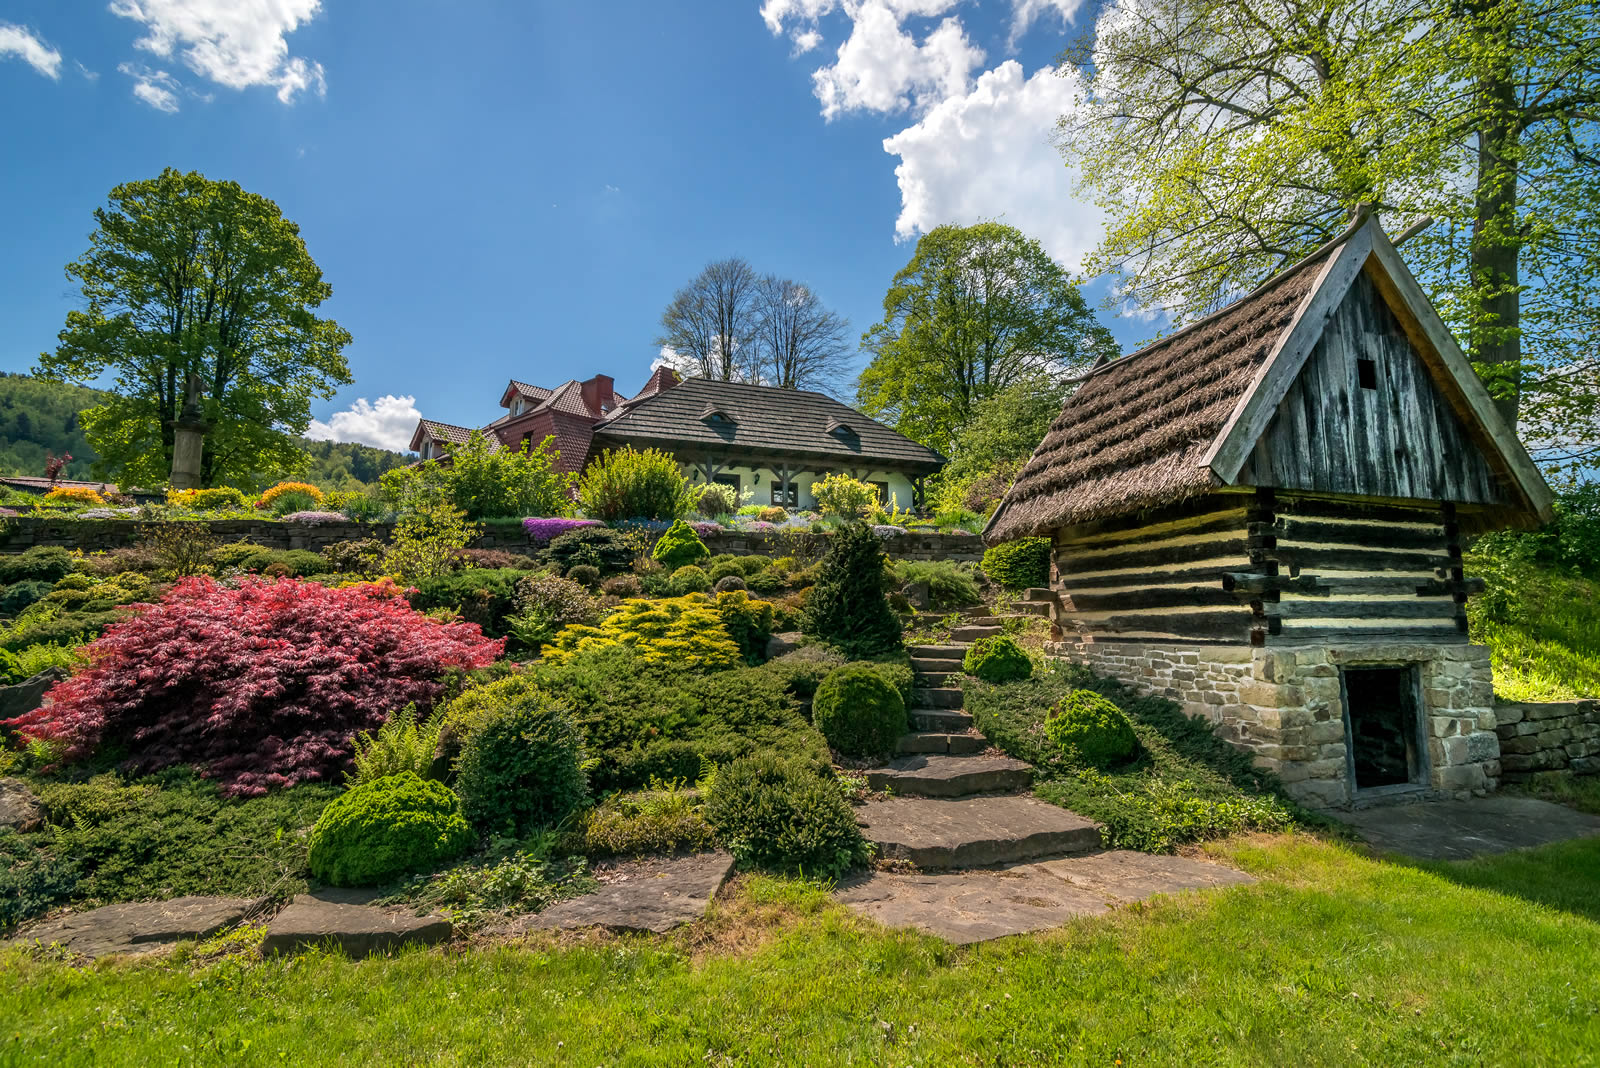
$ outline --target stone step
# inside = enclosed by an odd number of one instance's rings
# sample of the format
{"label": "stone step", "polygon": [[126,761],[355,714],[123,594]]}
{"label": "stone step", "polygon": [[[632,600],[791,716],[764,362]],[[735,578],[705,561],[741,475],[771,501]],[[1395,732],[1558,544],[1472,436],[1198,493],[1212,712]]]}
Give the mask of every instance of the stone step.
{"label": "stone step", "polygon": [[971,715],[965,711],[939,708],[912,708],[908,714],[914,729],[922,731],[950,732],[963,731],[971,728],[973,723]]}
{"label": "stone step", "polygon": [[877,846],[879,858],[909,860],[924,869],[945,869],[1008,864],[1048,856],[1097,850],[1101,844],[1100,826],[1074,813],[1027,796],[998,796],[951,800],[898,797],[857,807],[856,816],[866,838]]}
{"label": "stone step", "polygon": [[951,632],[952,641],[967,642],[974,642],[980,639],[994,637],[1004,633],[1004,628],[998,625],[986,626],[967,625],[954,628]]}
{"label": "stone step", "polygon": [[962,707],[964,694],[960,688],[951,687],[941,688],[913,688],[913,706],[920,708],[937,708],[956,709]]}
{"label": "stone step", "polygon": [[973,615],[965,617],[962,621],[962,626],[1001,626],[1004,617],[988,613],[981,615]]}
{"label": "stone step", "polygon": [[1052,588],[1026,588],[1021,595],[1021,601],[1050,603],[1057,597]]}
{"label": "stone step", "polygon": [[964,676],[958,667],[957,669],[931,673],[920,671],[914,671],[914,687],[934,689],[939,688],[958,687],[961,680]]}
{"label": "stone step", "polygon": [[981,752],[987,745],[987,741],[982,735],[975,733],[951,733],[931,731],[919,731],[903,735],[897,740],[896,755],[906,755],[926,753],[954,754],[961,755]]}
{"label": "stone step", "polygon": [[952,798],[1025,789],[1031,784],[1033,767],[1014,758],[1002,756],[919,754],[896,758],[883,768],[869,770],[867,774],[869,787],[874,790],[890,790],[896,795],[926,797]]}
{"label": "stone step", "polygon": [[1026,601],[1014,602],[1012,607],[1018,615],[1048,617],[1050,613],[1050,605],[1044,602]]}
{"label": "stone step", "polygon": [[957,673],[962,671],[963,660],[959,657],[913,657],[910,662],[914,672],[933,673]]}
{"label": "stone step", "polygon": [[908,651],[914,663],[919,659],[939,659],[960,661],[965,655],[969,648],[969,644],[930,644],[909,646]]}

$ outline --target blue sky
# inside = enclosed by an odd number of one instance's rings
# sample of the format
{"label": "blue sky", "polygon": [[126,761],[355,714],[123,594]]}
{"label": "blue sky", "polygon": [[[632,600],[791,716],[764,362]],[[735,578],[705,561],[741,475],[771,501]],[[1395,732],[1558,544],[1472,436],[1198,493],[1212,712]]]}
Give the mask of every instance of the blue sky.
{"label": "blue sky", "polygon": [[[508,377],[548,384],[605,371],[631,392],[648,376],[661,307],[709,260],[731,255],[808,283],[860,333],[876,321],[883,292],[922,229],[998,216],[1036,236],[1069,267],[1095,242],[1096,213],[1073,199],[1071,178],[1048,141],[1054,117],[1070,107],[1074,86],[1046,69],[1091,17],[1072,0],[730,0],[720,3],[569,5],[487,2],[303,0],[0,0],[0,97],[4,102],[6,238],[0,264],[0,370],[27,371],[78,301],[61,268],[85,249],[93,212],[113,185],[173,166],[232,180],[275,200],[297,224],[335,292],[323,309],[355,335],[348,354],[356,382],[316,408],[319,434],[395,445],[417,414],[470,425],[489,420]],[[1125,344],[1150,332],[1146,322],[1111,322]]]}

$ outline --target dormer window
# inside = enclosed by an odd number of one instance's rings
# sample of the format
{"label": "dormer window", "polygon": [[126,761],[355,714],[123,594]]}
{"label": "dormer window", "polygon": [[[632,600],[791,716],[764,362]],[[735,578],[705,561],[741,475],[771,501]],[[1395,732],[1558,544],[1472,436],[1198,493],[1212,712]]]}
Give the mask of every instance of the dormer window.
{"label": "dormer window", "polygon": [[702,421],[714,428],[732,428],[738,424],[727,412],[714,408],[707,408],[702,417]]}
{"label": "dormer window", "polygon": [[519,398],[512,402],[511,409],[511,413],[513,416],[517,416],[521,414],[523,409],[523,401]]}
{"label": "dormer window", "polygon": [[826,432],[840,441],[853,444],[859,440],[859,435],[855,429],[839,420],[833,419],[827,425]]}

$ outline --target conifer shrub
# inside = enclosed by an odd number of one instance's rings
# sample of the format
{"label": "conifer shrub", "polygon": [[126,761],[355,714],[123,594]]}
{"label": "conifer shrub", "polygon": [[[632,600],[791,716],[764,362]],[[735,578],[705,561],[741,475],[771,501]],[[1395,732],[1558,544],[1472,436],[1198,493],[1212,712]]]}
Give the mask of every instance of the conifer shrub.
{"label": "conifer shrub", "polygon": [[[375,578],[381,575],[383,559],[387,548],[384,542],[374,537],[332,543],[321,549],[321,554],[327,565],[327,570],[334,573],[355,575],[365,578]],[[484,566],[476,561],[474,566]]]}
{"label": "conifer shrub", "polygon": [[850,523],[832,535],[830,548],[820,564],[815,582],[806,597],[801,622],[803,631],[836,647],[852,657],[865,658],[901,648],[901,624],[887,601],[885,576],[886,556],[881,542],[864,523]]}
{"label": "conifer shrub", "polygon": [[255,796],[275,788],[336,777],[350,759],[352,734],[379,727],[393,707],[413,702],[425,709],[443,692],[442,678],[449,670],[485,668],[499,656],[501,643],[485,638],[475,624],[440,624],[411,609],[392,582],[333,588],[303,581],[246,579],[231,587],[201,576],[178,583],[156,604],[135,606],[86,649],[87,667],[51,691],[52,703],[3,724],[26,736],[62,745],[68,760],[83,759],[104,745],[127,751],[126,769],[146,773],[177,764],[192,764],[232,796]]}
{"label": "conifer shrub", "polygon": [[17,555],[0,557],[0,585],[26,581],[36,581],[52,584],[60,580],[73,570],[74,559],[69,551],[57,546],[35,546]]}
{"label": "conifer shrub", "polygon": [[620,599],[639,598],[643,596],[645,592],[644,585],[639,576],[631,574],[623,574],[606,579],[602,584],[602,591],[605,595]]}
{"label": "conifer shrub", "polygon": [[714,592],[719,593],[741,591],[748,591],[748,585],[740,575],[726,575],[715,580],[713,587]]}
{"label": "conifer shrub", "polygon": [[999,635],[993,637],[977,639],[967,651],[963,659],[963,671],[988,683],[1001,683],[1025,680],[1032,674],[1032,661],[1010,635]]}
{"label": "conifer shrub", "polygon": [[946,560],[934,561],[896,560],[891,566],[895,580],[903,587],[916,583],[928,583],[930,607],[937,609],[955,608],[979,603],[983,598],[969,565]]}
{"label": "conifer shrub", "polygon": [[672,571],[686,566],[697,564],[711,555],[700,537],[689,524],[680,519],[676,521],[658,539],[652,551],[651,557]]}
{"label": "conifer shrub", "polygon": [[779,681],[788,692],[802,701],[810,701],[823,680],[834,670],[848,662],[842,654],[822,644],[806,645],[768,661],[763,668]]}
{"label": "conifer shrub", "polygon": [[869,484],[842,473],[835,473],[813,483],[811,489],[818,510],[822,515],[850,519],[863,519],[875,513],[879,503],[877,490]]}
{"label": "conifer shrub", "polygon": [[314,826],[309,839],[308,867],[319,880],[338,886],[378,885],[406,873],[429,870],[466,852],[473,844],[473,833],[462,813],[460,800],[445,785],[405,772],[358,785],[328,804]]}
{"label": "conifer shrub", "polygon": [[679,596],[707,592],[713,587],[710,578],[702,568],[691,564],[676,569],[671,574],[669,588],[674,595]]}
{"label": "conifer shrub", "polygon": [[582,805],[588,795],[584,739],[567,704],[540,689],[532,677],[520,674],[464,692],[447,710],[446,717],[461,733],[461,752],[456,764],[456,788],[461,795],[463,813],[473,826],[485,832],[521,835],[537,827],[557,824]]}
{"label": "conifer shrub", "polygon": [[774,614],[772,605],[768,602],[752,598],[744,590],[719,590],[714,597],[719,617],[731,638],[735,641],[747,663],[756,664],[765,659],[767,645],[772,633]]}
{"label": "conifer shrub", "polygon": [[508,619],[517,609],[516,600],[519,587],[527,573],[516,569],[481,570],[469,569],[444,574],[423,580],[405,594],[412,607],[423,612],[447,608],[456,610],[466,622],[475,624],[491,637],[501,637],[507,633]]}
{"label": "conifer shrub", "polygon": [[645,662],[673,663],[692,670],[718,670],[736,665],[743,653],[724,625],[718,606],[702,594],[656,600],[624,600],[597,626],[567,626],[545,647],[543,657],[546,662],[561,663],[578,653],[620,645],[631,646]]}
{"label": "conifer shrub", "polygon": [[506,620],[507,631],[520,646],[531,650],[539,648],[567,626],[595,624],[601,615],[601,603],[585,587],[572,579],[549,575],[528,575],[516,584],[514,613]]}
{"label": "conifer shrub", "polygon": [[789,514],[785,509],[779,506],[761,507],[756,513],[758,520],[779,525],[787,523],[789,519]]}
{"label": "conifer shrub", "polygon": [[599,569],[590,564],[579,564],[568,569],[566,578],[587,590],[594,590],[600,586],[602,579]]}
{"label": "conifer shrub", "polygon": [[98,491],[92,488],[79,486],[71,487],[58,487],[47,492],[42,499],[42,504],[67,506],[104,507],[107,503],[105,497]]}
{"label": "conifer shrub", "polygon": [[812,713],[813,721],[832,747],[847,756],[858,758],[883,757],[892,752],[897,739],[907,731],[909,724],[905,702],[900,692],[873,665],[851,664],[832,670],[816,688]]}
{"label": "conifer shrub", "polygon": [[53,588],[51,582],[26,580],[6,586],[0,596],[0,614],[13,615],[51,594]]}
{"label": "conifer shrub", "polygon": [[579,482],[578,499],[584,515],[610,523],[626,519],[673,520],[686,516],[692,506],[692,490],[673,455],[654,449],[636,450],[629,446],[607,451],[588,465]]}
{"label": "conifer shrub", "polygon": [[1044,733],[1062,751],[1075,755],[1082,763],[1095,767],[1107,767],[1124,761],[1133,756],[1138,745],[1132,724],[1125,712],[1109,699],[1090,690],[1073,690],[1051,707],[1044,723]]}
{"label": "conifer shrub", "polygon": [[992,581],[1009,591],[1018,591],[1029,588],[1048,586],[1049,580],[1051,542],[1049,538],[1024,538],[991,547],[985,553],[980,565],[985,575]]}
{"label": "conifer shrub", "polygon": [[711,520],[721,516],[734,514],[738,508],[738,494],[732,486],[716,483],[692,487],[695,512]]}
{"label": "conifer shrub", "polygon": [[704,814],[724,845],[742,863],[807,875],[835,878],[870,861],[871,851],[830,771],[765,752],[720,767],[708,793]]}
{"label": "conifer shrub", "polygon": [[553,537],[544,553],[544,560],[566,573],[572,566],[587,565],[597,568],[603,578],[629,571],[635,555],[621,534],[604,527],[589,526],[576,528]]}

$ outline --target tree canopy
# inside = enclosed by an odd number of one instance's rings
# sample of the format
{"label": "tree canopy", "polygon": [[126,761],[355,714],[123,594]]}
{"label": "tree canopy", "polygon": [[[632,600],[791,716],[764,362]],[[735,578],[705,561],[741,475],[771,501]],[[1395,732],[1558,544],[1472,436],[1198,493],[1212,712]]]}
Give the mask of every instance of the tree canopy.
{"label": "tree canopy", "polygon": [[969,419],[956,429],[952,437],[949,462],[939,473],[931,492],[941,510],[959,508],[985,514],[994,508],[1061,412],[1073,386],[1059,379],[1037,377],[1023,379],[974,404]]}
{"label": "tree canopy", "polygon": [[1064,269],[1033,239],[1002,223],[988,222],[966,227],[943,225],[923,235],[907,265],[896,274],[883,300],[884,316],[861,340],[873,358],[857,380],[857,405],[867,413],[890,422],[898,431],[932,448],[949,451],[956,429],[968,421],[976,404],[1018,382],[1037,378],[1060,379],[1118,351],[1109,332],[1101,325]]}
{"label": "tree canopy", "polygon": [[40,354],[38,375],[84,385],[111,374],[114,396],[81,414],[85,436],[99,454],[96,472],[127,485],[165,485],[170,471],[174,435],[191,375],[199,381],[201,416],[208,427],[202,457],[201,485],[254,486],[305,465],[300,436],[309,425],[313,398],[331,398],[336,387],[352,381],[343,353],[351,338],[337,323],[313,313],[332,293],[294,224],[283,217],[276,204],[235,184],[167,168],[158,178],[121,184],[111,191],[108,205],[97,209],[89,251],[65,270],[80,285],[86,306],[69,313],[55,352]]}
{"label": "tree canopy", "polygon": [[1594,0],[1407,0],[1375,5],[1356,0],[1118,0],[1103,8],[1092,38],[1063,58],[1084,78],[1085,100],[1059,123],[1059,145],[1109,216],[1106,235],[1087,269],[1121,271],[1129,295],[1142,304],[1166,307],[1181,321],[1207,313],[1338,234],[1359,209],[1376,210],[1392,234],[1423,216],[1435,221],[1402,248],[1405,257],[1466,347],[1503,410],[1552,464],[1580,458],[1599,439],[1600,370],[1588,342],[1600,324],[1600,234],[1595,224],[1600,164],[1600,9]]}

